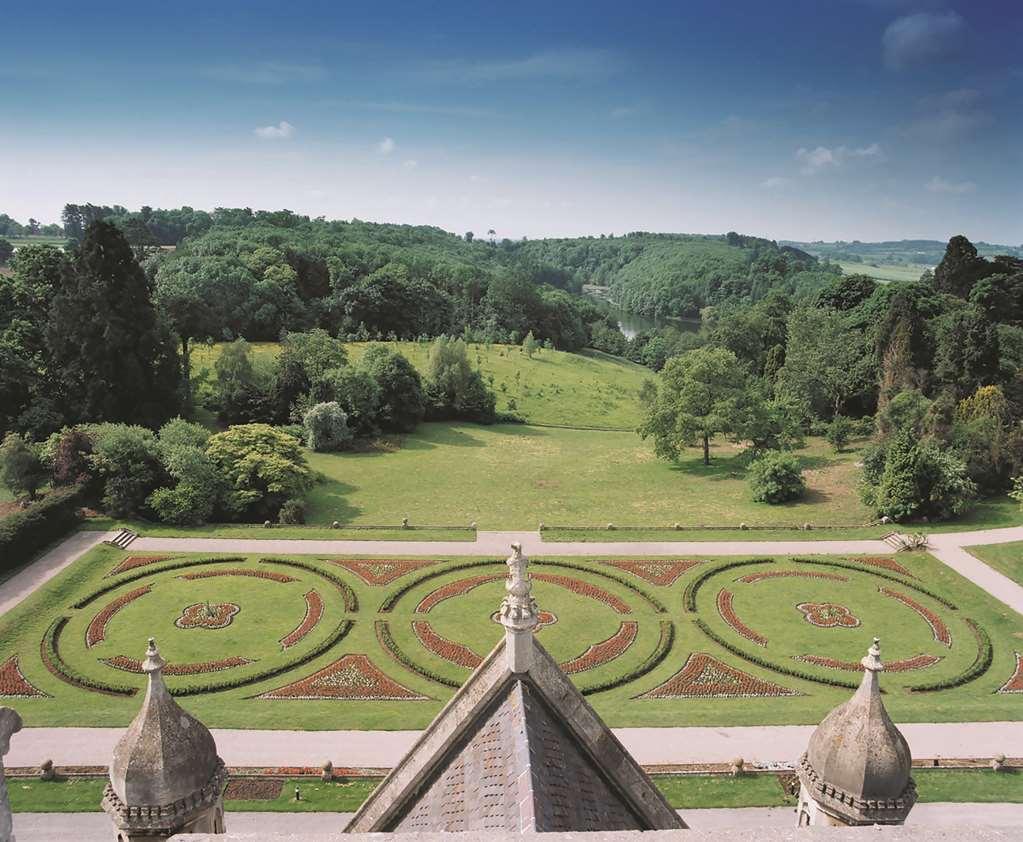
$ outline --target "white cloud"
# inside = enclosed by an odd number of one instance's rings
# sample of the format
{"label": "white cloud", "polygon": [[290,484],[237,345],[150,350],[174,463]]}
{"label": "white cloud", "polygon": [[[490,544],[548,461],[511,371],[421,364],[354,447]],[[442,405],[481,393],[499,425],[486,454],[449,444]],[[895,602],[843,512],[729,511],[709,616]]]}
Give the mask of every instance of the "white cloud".
{"label": "white cloud", "polygon": [[850,148],[844,145],[832,148],[820,146],[811,149],[804,147],[797,149],[795,158],[802,163],[801,172],[805,175],[814,175],[820,172],[842,166],[847,160],[854,159],[880,161],[884,160],[884,154],[879,144],[875,142],[863,147]]}
{"label": "white cloud", "polygon": [[938,95],[924,98],[919,105],[921,115],[904,129],[908,135],[931,142],[954,142],[971,135],[992,122],[992,115],[983,107],[984,95],[981,91],[970,88],[961,88],[948,91]]}
{"label": "white cloud", "polygon": [[621,72],[625,66],[625,61],[619,53],[610,50],[587,48],[560,48],[536,53],[522,58],[491,61],[473,61],[461,60],[433,63],[427,70],[436,77],[457,81],[472,83],[550,79],[571,80],[602,79]]}
{"label": "white cloud", "polygon": [[418,167],[418,161],[412,159],[408,159],[402,162],[403,168],[408,169],[414,169]]}
{"label": "white cloud", "polygon": [[386,156],[392,154],[398,146],[391,137],[385,137],[376,144],[376,151],[381,155]]}
{"label": "white cloud", "polygon": [[972,181],[952,182],[945,179],[939,176],[935,176],[926,183],[925,188],[932,193],[939,193],[955,195],[962,195],[975,192],[976,188],[976,184]]}
{"label": "white cloud", "polygon": [[291,64],[278,62],[257,62],[250,64],[229,64],[204,68],[200,72],[204,77],[218,81],[247,84],[272,85],[320,81],[326,77],[326,71],[321,67],[314,65]]}
{"label": "white cloud", "polygon": [[885,64],[895,69],[946,60],[956,57],[962,49],[966,33],[965,20],[954,10],[933,12],[919,12],[896,19],[886,29],[882,38]]}
{"label": "white cloud", "polygon": [[789,182],[788,178],[777,176],[772,176],[761,182],[761,187],[767,189],[777,189],[786,186]]}
{"label": "white cloud", "polygon": [[288,122],[282,120],[277,125],[273,125],[262,127],[258,127],[252,131],[256,136],[267,140],[284,140],[292,138],[296,132],[296,128]]}

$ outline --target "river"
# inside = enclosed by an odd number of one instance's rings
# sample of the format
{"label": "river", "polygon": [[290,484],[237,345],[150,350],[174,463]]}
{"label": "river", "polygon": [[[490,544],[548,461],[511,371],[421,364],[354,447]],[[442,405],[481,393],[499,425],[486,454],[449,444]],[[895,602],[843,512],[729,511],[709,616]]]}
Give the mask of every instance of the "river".
{"label": "river", "polygon": [[671,317],[651,317],[641,315],[618,308],[612,308],[611,315],[617,320],[618,328],[627,339],[631,340],[640,332],[667,326],[671,326],[681,331],[694,333],[699,331],[701,322],[697,319],[687,319]]}

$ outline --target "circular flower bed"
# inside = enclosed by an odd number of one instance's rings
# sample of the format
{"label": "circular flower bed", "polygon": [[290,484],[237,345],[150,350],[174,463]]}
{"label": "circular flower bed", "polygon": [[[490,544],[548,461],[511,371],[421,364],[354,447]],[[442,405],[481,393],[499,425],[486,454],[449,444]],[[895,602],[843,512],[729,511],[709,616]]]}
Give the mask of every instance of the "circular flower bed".
{"label": "circular flower bed", "polygon": [[813,603],[808,602],[797,604],[796,608],[803,614],[806,621],[815,626],[822,628],[855,628],[861,625],[860,620],[845,606],[834,603]]}
{"label": "circular flower bed", "polygon": [[211,630],[223,629],[230,625],[241,609],[236,603],[195,603],[183,609],[180,617],[175,620],[175,625],[181,629],[190,629],[199,628]]}

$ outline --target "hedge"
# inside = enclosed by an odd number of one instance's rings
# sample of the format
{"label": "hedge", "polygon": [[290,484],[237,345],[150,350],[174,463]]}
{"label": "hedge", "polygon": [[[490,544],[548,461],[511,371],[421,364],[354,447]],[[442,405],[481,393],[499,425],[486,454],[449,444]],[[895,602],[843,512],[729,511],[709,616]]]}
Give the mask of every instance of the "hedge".
{"label": "hedge", "polygon": [[434,570],[408,582],[387,596],[377,609],[378,613],[387,613],[391,611],[398,600],[415,587],[422,583],[447,574],[451,572],[477,567],[490,566],[504,563],[497,560],[476,560],[448,566],[442,569]]}
{"label": "hedge", "polygon": [[99,597],[132,582],[166,572],[189,567],[225,563],[237,563],[246,561],[244,557],[236,556],[229,557],[213,557],[201,559],[187,559],[175,562],[158,567],[153,563],[152,568],[115,580],[84,596],[71,606],[76,609],[81,609]]}
{"label": "hedge", "polygon": [[726,570],[744,566],[769,563],[773,563],[773,559],[766,558],[764,559],[751,559],[734,561],[710,567],[702,571],[689,582],[683,593],[683,603],[686,611],[696,612],[696,596],[705,581],[711,577]]}
{"label": "hedge", "polygon": [[601,683],[589,686],[581,689],[582,695],[589,695],[615,688],[636,680],[654,669],[667,657],[673,645],[675,636],[675,627],[673,622],[669,620],[660,620],[660,637],[657,645],[649,657],[634,669],[619,676]]}
{"label": "hedge", "polygon": [[958,610],[957,606],[946,598],[924,587],[897,576],[878,569],[850,562],[838,560],[792,557],[790,561],[795,563],[834,567],[866,573],[895,582],[903,586],[917,591],[936,600],[951,610]]}
{"label": "hedge", "polygon": [[667,613],[666,607],[656,598],[625,578],[601,569],[565,561],[536,561],[535,566],[551,566],[572,569],[580,572],[589,573],[612,580],[632,591],[645,600],[654,608],[657,613]]}
{"label": "hedge", "polygon": [[81,521],[82,489],[78,486],[54,489],[43,498],[24,509],[18,509],[0,521],[0,571],[11,571],[28,561],[40,550],[72,530]]}
{"label": "hedge", "polygon": [[359,607],[358,597],[351,587],[340,577],[329,571],[307,562],[289,559],[269,558],[260,558],[259,563],[277,564],[299,568],[323,577],[333,584],[341,593],[346,611],[357,612]]}
{"label": "hedge", "polygon": [[253,674],[199,684],[170,687],[169,691],[172,696],[188,696],[221,691],[246,686],[272,678],[306,664],[330,649],[342,640],[352,628],[354,622],[347,620],[342,620],[331,635],[305,654],[276,666]]}
{"label": "hedge", "polygon": [[930,683],[915,685],[908,688],[911,692],[927,692],[958,687],[978,678],[986,672],[992,663],[993,655],[993,649],[989,636],[986,631],[973,620],[969,618],[963,618],[976,638],[978,650],[974,660],[970,666],[960,673],[949,678]]}
{"label": "hedge", "polygon": [[60,680],[79,688],[117,696],[133,696],[138,692],[138,688],[125,685],[111,684],[87,677],[79,673],[62,659],[59,653],[59,643],[60,637],[70,618],[66,616],[60,616],[51,623],[40,643],[40,656],[48,671]]}
{"label": "hedge", "polygon": [[378,619],[375,623],[375,630],[378,641],[399,664],[427,679],[451,688],[459,688],[461,683],[441,675],[417,663],[408,657],[398,646],[391,633],[388,621]]}
{"label": "hedge", "polygon": [[807,672],[790,668],[773,663],[759,656],[749,654],[717,634],[701,619],[697,618],[694,623],[709,638],[736,656],[756,665],[781,674],[820,684],[851,689],[859,688],[859,683],[831,677],[820,677]]}

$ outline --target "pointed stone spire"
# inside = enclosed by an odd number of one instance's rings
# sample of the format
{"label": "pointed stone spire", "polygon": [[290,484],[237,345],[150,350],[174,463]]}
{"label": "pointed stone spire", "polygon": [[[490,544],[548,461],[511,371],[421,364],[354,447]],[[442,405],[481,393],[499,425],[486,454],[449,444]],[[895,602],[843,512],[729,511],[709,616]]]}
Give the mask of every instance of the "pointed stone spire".
{"label": "pointed stone spire", "polygon": [[148,679],[146,695],[141,709],[116,747],[110,767],[110,778],[101,803],[124,840],[147,840],[155,835],[189,832],[223,833],[223,811],[221,798],[227,775],[210,731],[175,702],[164,682],[162,671],[165,664],[153,638],[149,638],[143,670]]}
{"label": "pointed stone spire", "polygon": [[529,559],[523,555],[521,544],[516,542],[511,545],[512,555],[507,559],[508,575],[506,582],[506,595],[499,610],[500,620],[506,631],[506,653],[509,669],[516,673],[526,672],[532,663],[533,643],[533,631],[537,625],[538,611],[536,601],[531,595],[532,583],[527,571]]}
{"label": "pointed stone spire", "polygon": [[21,730],[23,724],[20,715],[13,709],[6,707],[0,707],[0,842],[15,842],[12,812],[10,807],[3,763],[3,758],[9,750],[11,736]]}
{"label": "pointed stone spire", "polygon": [[882,699],[878,675],[885,668],[880,658],[879,638],[875,638],[862,662],[864,673],[860,685],[850,700],[832,710],[812,735],[798,770],[801,783],[800,823],[840,825],[883,824],[902,824],[916,800],[915,785],[910,775],[912,758],[908,744],[887,713]]}

